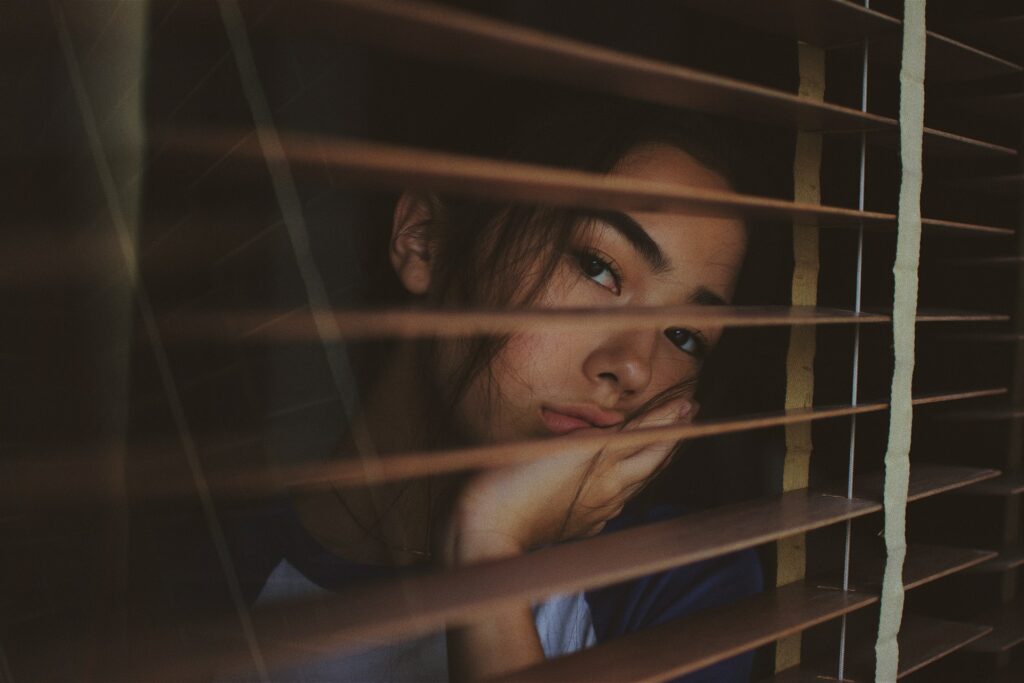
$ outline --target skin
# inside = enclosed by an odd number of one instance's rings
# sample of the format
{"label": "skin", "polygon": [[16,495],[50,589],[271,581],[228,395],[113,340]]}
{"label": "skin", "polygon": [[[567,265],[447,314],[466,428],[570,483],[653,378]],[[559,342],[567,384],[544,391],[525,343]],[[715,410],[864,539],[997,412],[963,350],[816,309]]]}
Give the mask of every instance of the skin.
{"label": "skin", "polygon": [[[449,567],[518,555],[540,545],[595,534],[665,465],[674,443],[660,443],[639,449],[607,448],[598,453],[572,445],[572,435],[605,430],[642,428],[692,420],[698,409],[691,397],[703,358],[720,338],[721,328],[705,327],[664,330],[534,332],[514,336],[492,362],[493,385],[483,374],[473,380],[455,410],[454,420],[471,442],[486,443],[547,436],[566,440],[565,448],[555,456],[527,464],[477,472],[456,489],[419,483],[399,496],[372,535],[346,517],[371,519],[389,492],[342,491],[349,515],[338,515],[337,504],[310,492],[296,500],[300,515],[315,536],[351,560],[414,562],[409,539],[430,538],[435,561]],[[615,228],[616,220],[595,220],[562,262],[535,305],[545,307],[625,307],[706,304],[731,301],[746,247],[744,227],[737,220],[650,213],[629,213],[626,217],[644,232],[663,258],[658,263]],[[525,667],[544,658],[528,604],[449,633],[449,662],[453,680],[475,680]],[[366,406],[361,424],[381,451],[422,448],[426,425],[416,423],[428,393],[413,385],[415,355],[409,347],[398,352]],[[406,194],[396,208],[390,257],[397,275],[412,296],[431,294],[431,243],[417,226],[430,219],[428,203]],[[614,175],[722,190],[730,189],[725,179],[682,151],[662,144],[631,149],[610,172]],[[690,384],[680,397],[643,414],[635,413],[662,391],[688,380]],[[432,537],[429,525],[432,495],[451,500],[450,510]],[[434,381],[443,383],[459,360],[457,348],[443,350]]]}
{"label": "skin", "polygon": [[[529,436],[551,435],[537,414],[541,405],[591,404],[626,416],[653,396],[682,380],[697,377],[701,357],[681,350],[666,337],[663,329],[602,333],[594,331],[539,333],[515,336],[495,361],[499,398],[488,396],[485,377],[475,381],[456,410],[456,421],[478,441],[502,441]],[[587,244],[578,245],[615,264],[623,282],[618,294],[606,288],[615,282],[610,272],[591,278],[582,274],[576,256],[570,254],[537,305],[548,307],[617,307],[682,305],[700,303],[697,292],[702,289],[724,301],[731,299],[745,248],[745,232],[739,221],[660,214],[629,213],[656,243],[669,264],[657,274],[633,246],[605,221],[595,221]],[[610,174],[700,186],[721,190],[729,189],[723,179],[680,150],[664,146],[652,146],[631,151]],[[719,340],[720,328],[692,329],[709,349]],[[442,377],[450,369],[441,367]],[[478,408],[487,403],[487,412]]]}
{"label": "skin", "polygon": [[[660,329],[607,332],[540,332],[515,336],[495,360],[495,378],[499,391],[488,391],[487,378],[477,377],[456,409],[456,419],[477,441],[492,442],[553,435],[544,412],[575,406],[593,406],[621,422],[657,395],[676,384],[697,378],[702,361],[721,335],[720,327],[688,328],[673,341]],[[614,266],[618,279],[608,270],[583,272],[577,254],[570,254],[537,304],[549,307],[611,307],[692,305],[715,298],[723,302],[731,300],[746,246],[744,226],[736,220],[658,214],[629,214],[659,248],[665,261],[656,268],[619,231],[598,220],[581,245]],[[606,453],[584,484],[583,495],[566,531],[561,528],[566,518],[556,513],[568,509],[583,471],[594,466],[592,453],[568,453],[562,458],[479,474],[461,492],[453,518],[456,540],[466,547],[490,542],[517,550],[598,531],[664,461],[667,443],[641,452]],[[650,146],[631,150],[610,174],[728,190],[727,181],[682,151],[669,146]],[[693,419],[692,385],[683,397],[629,424],[630,429]],[[474,542],[465,540],[471,531]]]}

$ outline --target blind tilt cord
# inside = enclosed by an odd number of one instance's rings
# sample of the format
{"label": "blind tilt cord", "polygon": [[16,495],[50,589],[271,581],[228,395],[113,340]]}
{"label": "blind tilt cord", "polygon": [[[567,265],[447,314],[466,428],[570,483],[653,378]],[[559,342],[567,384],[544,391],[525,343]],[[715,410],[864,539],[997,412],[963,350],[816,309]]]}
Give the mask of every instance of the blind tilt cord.
{"label": "blind tilt cord", "polygon": [[902,619],[904,596],[902,577],[906,548],[906,508],[910,466],[909,455],[913,414],[911,400],[915,339],[915,320],[917,305],[921,229],[922,139],[923,132],[925,49],[926,41],[925,16],[926,0],[904,0],[902,62],[900,76],[900,144],[902,172],[899,202],[893,317],[894,362],[888,444],[885,460],[884,511],[884,533],[887,556],[883,580],[876,650],[875,680],[884,683],[895,682],[898,673],[899,650],[897,639]]}

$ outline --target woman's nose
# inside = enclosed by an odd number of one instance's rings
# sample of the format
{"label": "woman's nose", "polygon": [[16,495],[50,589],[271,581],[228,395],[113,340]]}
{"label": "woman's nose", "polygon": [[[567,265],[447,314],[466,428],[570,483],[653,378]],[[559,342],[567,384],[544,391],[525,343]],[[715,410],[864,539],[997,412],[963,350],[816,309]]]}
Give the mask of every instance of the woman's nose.
{"label": "woman's nose", "polygon": [[598,384],[608,384],[622,397],[637,395],[647,388],[652,378],[652,365],[658,337],[656,332],[642,332],[632,331],[614,335],[608,338],[588,355],[583,369],[588,378]]}

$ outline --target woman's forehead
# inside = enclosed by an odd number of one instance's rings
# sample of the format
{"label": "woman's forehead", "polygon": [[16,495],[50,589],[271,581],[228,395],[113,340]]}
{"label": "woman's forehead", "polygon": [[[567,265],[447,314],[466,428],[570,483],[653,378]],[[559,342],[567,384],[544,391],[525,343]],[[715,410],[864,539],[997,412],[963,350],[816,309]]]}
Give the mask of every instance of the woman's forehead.
{"label": "woman's forehead", "polygon": [[[658,213],[631,213],[632,217],[641,225],[674,265],[672,277],[693,280],[691,284],[710,285],[730,298],[746,249],[746,229],[739,219],[730,218]],[[690,154],[679,148],[665,143],[651,143],[635,147],[626,153],[612,170],[611,174],[658,182],[674,183],[707,189],[722,190],[732,189],[725,177],[703,164]]]}
{"label": "woman's forehead", "polygon": [[722,190],[731,189],[728,181],[723,175],[703,164],[692,155],[677,147],[666,143],[646,143],[632,148],[621,158],[611,170],[609,174],[654,181],[679,184],[707,189]]}

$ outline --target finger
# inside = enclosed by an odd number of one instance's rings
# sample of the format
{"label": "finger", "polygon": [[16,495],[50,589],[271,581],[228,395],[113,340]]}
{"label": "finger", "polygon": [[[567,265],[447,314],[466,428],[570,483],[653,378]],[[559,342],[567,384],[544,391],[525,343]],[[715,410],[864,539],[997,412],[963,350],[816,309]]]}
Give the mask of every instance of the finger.
{"label": "finger", "polygon": [[[668,402],[649,411],[627,425],[623,431],[631,431],[658,428],[690,422],[697,402],[687,398],[679,398]],[[612,446],[607,449],[606,454],[615,460],[633,457],[643,452],[654,444],[647,444],[639,446],[633,444],[627,445]]]}
{"label": "finger", "polygon": [[699,405],[691,398],[680,397],[667,402],[638,417],[629,424],[626,429],[643,429],[691,421]]}
{"label": "finger", "polygon": [[[622,431],[631,431],[669,426],[677,424],[690,422],[700,406],[693,398],[679,397],[658,406],[628,423]],[[640,454],[651,447],[651,443],[640,446],[634,444],[624,445],[612,445],[603,446],[596,455],[608,458],[613,462]],[[588,430],[577,430],[573,435],[581,435],[591,432],[596,434],[605,433],[611,428]],[[587,449],[582,449],[576,456],[593,457],[593,452],[586,456],[582,451]],[[670,446],[674,442],[666,442]]]}
{"label": "finger", "polygon": [[669,458],[675,447],[676,442],[664,442],[645,447],[636,453],[619,461],[616,465],[616,473],[625,486],[630,486],[654,476],[662,466],[666,465]]}

